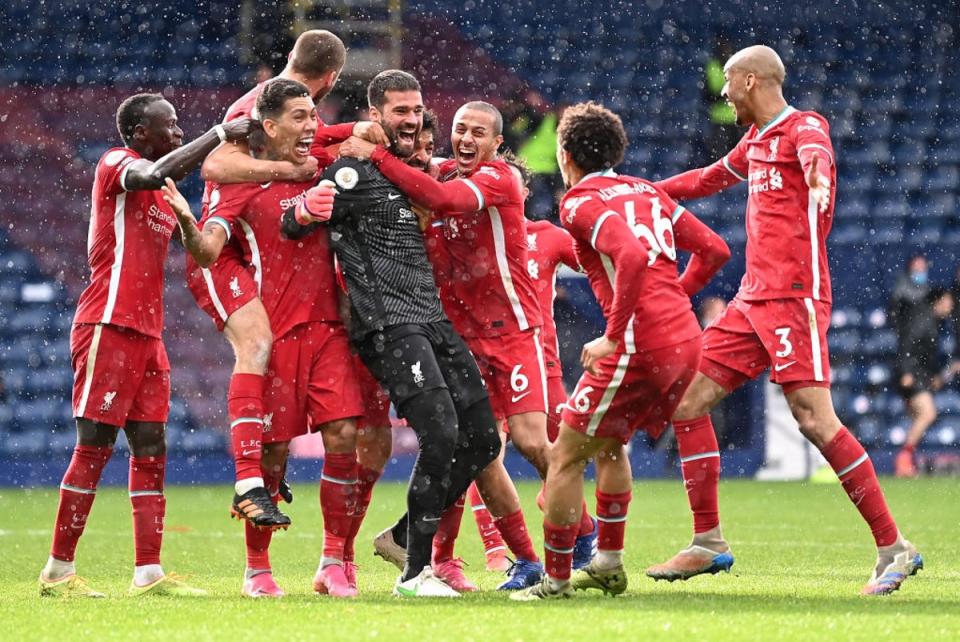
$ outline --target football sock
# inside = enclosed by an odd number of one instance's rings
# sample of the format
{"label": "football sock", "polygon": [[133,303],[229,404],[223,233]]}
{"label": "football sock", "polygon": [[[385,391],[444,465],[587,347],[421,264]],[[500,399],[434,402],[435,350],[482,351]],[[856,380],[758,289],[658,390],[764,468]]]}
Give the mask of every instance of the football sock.
{"label": "football sock", "polygon": [[264,376],[247,373],[235,373],[231,378],[227,397],[232,449],[235,463],[236,492],[241,495],[253,488],[264,485],[260,465],[262,454],[263,410],[263,394]]}
{"label": "football sock", "polygon": [[323,557],[343,561],[345,544],[352,530],[356,503],[357,463],[355,450],[348,453],[326,453],[320,483],[320,501],[324,524]]}
{"label": "football sock", "polygon": [[76,573],[74,562],[70,562],[62,561],[50,556],[41,573],[42,578],[46,580],[53,581],[58,580]]}
{"label": "football sock", "polygon": [[104,467],[111,456],[112,448],[76,445],[72,457],[60,487],[60,496],[51,549],[51,557],[64,562],[73,562],[78,541],[82,534],[95,497],[96,489]]}
{"label": "football sock", "polygon": [[545,570],[549,578],[561,581],[560,586],[570,579],[573,553],[578,530],[578,524],[558,526],[544,520]]}
{"label": "football sock", "polygon": [[[624,547],[625,528],[629,504],[631,500],[631,492],[611,494],[598,491],[596,493],[598,529],[598,536],[597,540],[598,554],[609,553],[621,561]],[[611,568],[603,565],[602,568]]]}
{"label": "football sock", "polygon": [[468,488],[468,498],[483,545],[485,554],[489,554],[498,550],[504,550],[506,546],[499,532],[492,516],[486,507],[475,483]]}
{"label": "football sock", "polygon": [[344,546],[344,561],[353,561],[355,556],[354,543],[365,516],[366,511],[371,501],[374,486],[382,472],[358,465],[358,470],[356,487],[356,502],[350,530]]}
{"label": "football sock", "polygon": [[464,508],[464,497],[462,497],[443,511],[433,542],[432,561],[436,563],[448,560],[453,558],[455,543],[459,534]]}
{"label": "football sock", "polygon": [[149,564],[145,565],[135,565],[133,581],[135,585],[140,587],[148,585],[160,579],[165,575],[160,564]]}
{"label": "football sock", "polygon": [[599,550],[592,561],[593,566],[601,570],[611,570],[623,566],[623,550],[613,551]]}
{"label": "football sock", "polygon": [[898,529],[888,508],[872,462],[859,442],[845,427],[841,427],[837,434],[821,451],[839,478],[843,488],[869,526],[878,547],[889,546],[895,543],[898,537]]}
{"label": "football sock", "polygon": [[681,464],[682,476],[686,487],[688,500],[693,516],[695,533],[701,533],[719,526],[718,487],[721,469],[719,449],[710,416],[705,415],[691,420],[677,420],[673,422]]}
{"label": "football sock", "polygon": [[[271,567],[269,556],[269,548],[272,537],[272,531],[268,529],[259,530],[245,520],[245,533],[247,569],[254,569],[260,572],[269,572]],[[276,504],[279,498],[278,490],[281,477],[278,473],[264,474],[266,486],[271,496],[271,500]],[[259,574],[256,571],[253,575]]]}
{"label": "football sock", "polygon": [[135,563],[137,567],[149,565],[159,565],[163,533],[166,502],[163,491],[166,457],[139,457],[131,456],[129,463],[129,478],[128,487],[133,516],[133,529],[135,548]]}
{"label": "football sock", "polygon": [[594,530],[594,523],[588,511],[586,503],[584,500],[581,509],[581,518],[579,527],[578,536],[584,536],[592,534]]}
{"label": "football sock", "polygon": [[[516,558],[534,562],[540,561],[536,554],[528,531],[525,522],[522,509],[508,515],[494,520],[497,527],[504,541]],[[573,526],[574,539],[575,539],[578,527],[578,523]]]}

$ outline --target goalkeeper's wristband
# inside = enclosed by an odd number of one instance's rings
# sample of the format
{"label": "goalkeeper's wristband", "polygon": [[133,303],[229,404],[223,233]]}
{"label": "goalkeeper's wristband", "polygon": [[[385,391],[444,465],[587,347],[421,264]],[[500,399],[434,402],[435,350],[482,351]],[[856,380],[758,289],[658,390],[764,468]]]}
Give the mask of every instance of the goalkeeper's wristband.
{"label": "goalkeeper's wristband", "polygon": [[310,225],[314,220],[310,218],[310,213],[303,202],[300,202],[294,209],[294,217],[297,223],[302,226]]}
{"label": "goalkeeper's wristband", "polygon": [[221,124],[214,125],[214,130],[218,137],[221,142],[226,142],[227,136],[225,130]]}

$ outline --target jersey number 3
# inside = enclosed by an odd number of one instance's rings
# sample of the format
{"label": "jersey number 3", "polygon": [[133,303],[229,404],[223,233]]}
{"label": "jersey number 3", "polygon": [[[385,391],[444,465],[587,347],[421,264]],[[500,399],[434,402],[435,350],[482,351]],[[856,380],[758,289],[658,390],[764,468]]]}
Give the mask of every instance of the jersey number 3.
{"label": "jersey number 3", "polygon": [[627,223],[637,238],[646,241],[649,247],[648,254],[648,266],[652,266],[661,252],[672,261],[676,261],[676,250],[671,218],[662,216],[662,207],[658,197],[650,198],[651,206],[651,216],[653,223],[653,230],[644,224],[637,222],[636,209],[636,203],[632,199],[624,204],[624,212]]}

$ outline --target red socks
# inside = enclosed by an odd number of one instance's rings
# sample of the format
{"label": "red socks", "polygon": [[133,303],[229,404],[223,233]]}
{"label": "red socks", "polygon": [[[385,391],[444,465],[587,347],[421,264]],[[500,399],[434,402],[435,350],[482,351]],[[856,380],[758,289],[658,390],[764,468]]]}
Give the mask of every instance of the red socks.
{"label": "red socks", "polygon": [[719,526],[718,487],[721,469],[719,450],[710,415],[684,421],[676,419],[673,423],[681,464],[682,474],[694,520],[694,533],[701,533]]}
{"label": "red socks", "polygon": [[95,497],[96,489],[104,467],[111,455],[113,449],[76,445],[71,460],[60,486],[60,498],[51,547],[51,556],[60,561],[73,562],[78,541],[82,534]]}
{"label": "red socks", "polygon": [[353,561],[355,556],[354,547],[354,542],[362,524],[367,509],[371,501],[374,486],[382,472],[367,468],[358,466],[357,482],[355,486],[356,499],[350,532],[344,546],[344,561]]}
{"label": "red socks", "polygon": [[624,537],[628,507],[632,496],[631,492],[612,494],[604,493],[598,490],[596,494],[597,508],[598,532],[597,546],[599,551],[622,551],[624,547]]}
{"label": "red socks", "polygon": [[468,489],[467,496],[483,544],[485,555],[498,550],[504,550],[506,546],[494,520],[486,506],[474,482]]}
{"label": "red socks", "polygon": [[[247,568],[255,570],[270,570],[271,566],[269,556],[269,546],[272,539],[272,531],[268,529],[259,530],[252,526],[249,521],[244,520],[246,548]],[[278,501],[279,497],[278,491],[281,475],[263,472],[264,483],[275,505]]]}
{"label": "red socks", "polygon": [[821,451],[839,478],[845,491],[871,529],[877,546],[880,547],[892,545],[897,541],[898,529],[888,508],[872,462],[859,442],[845,427],[841,427],[838,433]]}
{"label": "red socks", "polygon": [[358,465],[355,450],[348,453],[326,453],[320,483],[320,501],[324,524],[323,557],[344,561],[345,545],[352,532],[355,514],[357,495],[356,489],[358,470]]}
{"label": "red socks", "polygon": [[[522,509],[494,521],[503,539],[516,558],[538,563],[539,559],[536,554],[524,520]],[[576,538],[576,524],[573,537]]]}
{"label": "red socks", "polygon": [[246,373],[232,374],[227,397],[233,455],[235,462],[235,474],[237,480],[261,477],[261,458],[263,423],[263,392],[264,376]]}
{"label": "red socks", "polygon": [[544,524],[545,570],[548,576],[557,580],[569,580],[571,572],[573,553],[579,525],[575,524],[560,526],[554,525],[545,519]]}
{"label": "red socks", "polygon": [[[592,534],[594,529],[594,525],[585,501],[583,501],[581,509],[581,518],[579,526],[578,537]],[[537,505],[541,512],[545,512],[545,496],[544,494],[545,486],[542,484],[536,499]]]}
{"label": "red socks", "polygon": [[437,563],[452,559],[456,540],[459,534],[465,503],[465,497],[461,496],[455,503],[443,511],[433,540],[432,559],[433,563]]}
{"label": "red socks", "polygon": [[129,463],[129,477],[128,486],[133,518],[133,529],[135,548],[135,566],[141,566],[151,564],[160,564],[160,553],[164,528],[165,502],[163,491],[166,456],[140,458],[131,456]]}

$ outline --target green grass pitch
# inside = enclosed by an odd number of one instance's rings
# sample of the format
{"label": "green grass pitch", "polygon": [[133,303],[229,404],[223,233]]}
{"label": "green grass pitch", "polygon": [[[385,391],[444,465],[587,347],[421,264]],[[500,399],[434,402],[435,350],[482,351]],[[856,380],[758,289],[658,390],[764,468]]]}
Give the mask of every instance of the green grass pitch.
{"label": "green grass pitch", "polygon": [[[682,485],[676,481],[636,482],[627,537],[628,593],[615,599],[581,592],[574,600],[541,604],[515,604],[493,590],[500,577],[483,571],[483,555],[471,516],[465,515],[458,552],[469,564],[466,571],[484,591],[454,601],[402,601],[390,596],[396,570],[372,555],[371,538],[403,510],[404,486],[393,482],[379,485],[358,542],[361,598],[345,602],[313,595],[311,585],[322,542],[316,486],[299,483],[295,504],[289,507],[294,527],[275,536],[272,554],[275,576],[288,595],[280,601],[246,600],[239,595],[244,556],[241,526],[227,518],[228,487],[169,487],[164,568],[188,575],[192,583],[212,592],[207,599],[125,598],[133,564],[129,504],[123,488],[101,489],[78,553],[78,571],[96,587],[108,593],[109,599],[62,601],[38,598],[35,581],[48,550],[56,503],[56,491],[0,489],[0,612],[4,640],[455,640],[459,642],[474,640],[797,640],[960,639],[960,554],[954,538],[960,537],[960,482],[954,479],[885,482],[889,500],[900,525],[922,550],[927,567],[890,598],[865,598],[858,595],[874,561],[873,539],[836,485],[771,484],[748,481],[726,481],[720,490],[724,527],[737,559],[731,573],[674,583],[654,582],[641,573],[648,564],[663,560],[688,541],[689,521]],[[534,504],[536,486],[521,485],[528,522],[538,547],[542,541],[539,515]]]}

